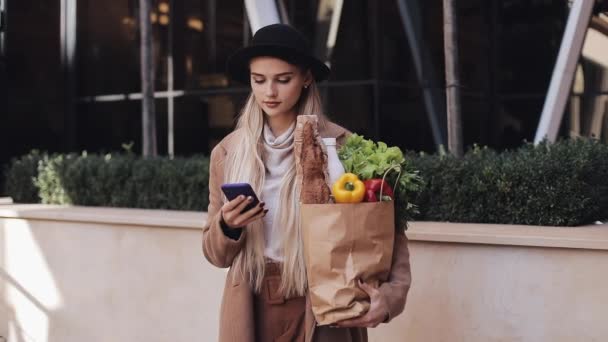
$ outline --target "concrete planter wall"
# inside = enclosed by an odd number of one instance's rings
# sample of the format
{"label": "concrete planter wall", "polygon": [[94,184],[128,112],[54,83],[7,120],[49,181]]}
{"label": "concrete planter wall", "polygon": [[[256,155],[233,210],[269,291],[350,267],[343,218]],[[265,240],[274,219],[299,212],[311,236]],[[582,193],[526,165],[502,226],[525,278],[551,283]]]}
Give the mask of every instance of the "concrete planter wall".
{"label": "concrete planter wall", "polygon": [[[6,204],[0,207],[0,335],[11,341],[61,342],[130,341],[216,341],[218,312],[225,271],[210,266],[201,254],[201,229],[206,213],[126,209],[69,207]],[[608,341],[608,326],[605,321],[608,311],[608,226],[569,228],[428,223],[413,223],[409,231],[411,257],[414,280],[405,313],[390,323],[369,331],[371,341]]]}
{"label": "concrete planter wall", "polygon": [[572,228],[434,223],[413,224],[409,233],[413,274],[413,285],[406,309],[406,314],[397,318],[398,322],[386,327],[385,336],[407,336],[402,341],[526,341],[564,341],[608,341],[608,244],[608,225]]}

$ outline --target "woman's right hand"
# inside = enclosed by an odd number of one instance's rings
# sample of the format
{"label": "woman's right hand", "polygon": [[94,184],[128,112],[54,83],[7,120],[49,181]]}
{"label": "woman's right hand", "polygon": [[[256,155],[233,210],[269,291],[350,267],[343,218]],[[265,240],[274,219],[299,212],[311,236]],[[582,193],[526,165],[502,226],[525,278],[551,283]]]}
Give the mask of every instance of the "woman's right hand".
{"label": "woman's right hand", "polygon": [[234,229],[237,228],[242,228],[255,221],[265,216],[269,209],[264,209],[265,202],[261,202],[257,205],[245,212],[240,213],[245,207],[253,201],[253,197],[245,197],[243,194],[233,200],[225,203],[221,208],[222,218],[227,227]]}

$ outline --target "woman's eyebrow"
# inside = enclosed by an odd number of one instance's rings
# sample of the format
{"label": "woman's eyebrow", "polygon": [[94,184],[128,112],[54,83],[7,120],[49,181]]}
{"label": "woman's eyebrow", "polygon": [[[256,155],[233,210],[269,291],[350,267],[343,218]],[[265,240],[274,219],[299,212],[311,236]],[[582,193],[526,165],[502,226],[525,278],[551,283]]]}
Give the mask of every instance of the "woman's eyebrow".
{"label": "woman's eyebrow", "polygon": [[[274,75],[275,77],[286,76],[293,75],[293,72],[284,72],[282,73],[281,73]],[[250,74],[254,76],[265,77],[265,75],[253,72]]]}

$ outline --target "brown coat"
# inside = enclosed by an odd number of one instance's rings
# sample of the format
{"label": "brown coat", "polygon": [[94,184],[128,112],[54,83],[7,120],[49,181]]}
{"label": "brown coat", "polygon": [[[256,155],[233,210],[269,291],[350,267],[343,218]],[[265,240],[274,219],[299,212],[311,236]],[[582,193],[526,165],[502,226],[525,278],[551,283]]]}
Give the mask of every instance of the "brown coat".
{"label": "brown coat", "polygon": [[[212,264],[221,268],[227,268],[231,266],[234,259],[244,245],[246,234],[245,230],[238,240],[233,240],[225,236],[220,226],[220,209],[223,204],[220,187],[224,178],[224,163],[227,153],[239,143],[241,134],[238,129],[223,139],[212,151],[210,167],[208,220],[203,230],[203,252],[207,260]],[[243,279],[234,279],[231,268],[227,275],[220,312],[219,342],[254,342],[253,292],[248,283]],[[407,240],[403,231],[399,230],[396,235],[391,274],[388,281],[380,286],[380,290],[383,296],[383,301],[389,316],[388,322],[401,313],[405,307],[406,298],[411,282],[411,278]],[[307,310],[305,322],[306,330],[306,341],[311,341],[314,334],[314,341],[361,342],[367,341],[367,330],[362,328],[348,329],[321,327],[317,328],[311,309],[309,297],[307,300]],[[332,123],[328,123],[320,133],[321,137],[333,137],[337,139],[339,146],[343,143],[349,132],[343,128]]]}

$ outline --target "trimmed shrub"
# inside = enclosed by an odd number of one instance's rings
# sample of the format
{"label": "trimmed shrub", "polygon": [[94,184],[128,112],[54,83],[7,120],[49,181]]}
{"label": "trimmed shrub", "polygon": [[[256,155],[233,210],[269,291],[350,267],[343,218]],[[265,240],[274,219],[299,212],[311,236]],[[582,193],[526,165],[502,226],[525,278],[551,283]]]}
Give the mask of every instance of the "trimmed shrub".
{"label": "trimmed shrub", "polygon": [[[28,190],[37,197],[39,202],[50,204],[71,204],[78,205],[188,210],[206,210],[208,205],[208,192],[209,162],[207,157],[201,156],[171,159],[165,158],[143,159],[130,154],[83,155],[68,154],[42,155],[37,154],[38,160],[37,173],[32,170],[29,177],[16,175],[35,157],[28,155],[13,162],[7,174],[14,185],[6,190],[17,202],[25,202],[13,195],[19,193],[14,190],[32,184],[33,189]],[[28,183],[32,178],[34,182]]]}
{"label": "trimmed shrub", "polygon": [[12,197],[13,201],[19,203],[39,203],[40,199],[38,195],[38,190],[34,182],[35,178],[38,173],[38,166],[39,162],[43,157],[38,151],[34,150],[20,158],[15,158],[4,168],[4,193],[8,196]]}
{"label": "trimmed shrub", "polygon": [[528,144],[515,151],[509,151],[499,154],[489,149],[476,147],[466,153],[462,160],[449,155],[420,155],[412,157],[412,163],[425,180],[424,189],[415,200],[420,209],[419,220],[483,223],[524,224],[532,225],[569,226],[587,224],[608,218],[608,146],[591,139],[571,139],[552,144],[542,143],[536,146]]}
{"label": "trimmed shrub", "polygon": [[[423,179],[422,192],[405,189],[412,203],[417,205],[419,212],[414,218],[419,220],[480,223],[521,224],[556,226],[575,226],[608,219],[608,145],[589,139],[569,139],[552,144],[526,145],[516,150],[498,153],[490,149],[476,146],[459,159],[443,152],[434,155],[408,153],[408,169],[418,170]],[[193,210],[206,210],[208,205],[209,161],[207,157],[142,159],[130,153],[101,155],[46,155],[35,152],[12,161],[6,172],[7,194],[17,202],[37,202],[59,204]],[[413,208],[397,208],[400,213]]]}
{"label": "trimmed shrub", "polygon": [[70,162],[74,160],[75,156],[70,154],[66,155],[57,154],[53,155],[44,155],[38,164],[38,172],[37,177],[34,178],[34,183],[38,190],[38,195],[40,198],[42,203],[49,204],[74,204],[74,203],[67,193],[68,189],[64,186],[65,174],[66,169]]}

